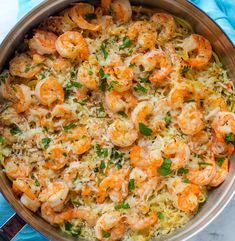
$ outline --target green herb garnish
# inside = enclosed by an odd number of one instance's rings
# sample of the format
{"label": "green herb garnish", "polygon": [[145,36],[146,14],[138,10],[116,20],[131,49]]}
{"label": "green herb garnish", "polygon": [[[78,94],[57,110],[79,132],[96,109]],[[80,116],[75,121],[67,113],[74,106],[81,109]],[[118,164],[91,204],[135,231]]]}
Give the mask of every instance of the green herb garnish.
{"label": "green herb garnish", "polygon": [[128,183],[128,189],[131,190],[135,189],[135,179],[130,179]]}
{"label": "green herb garnish", "polygon": [[102,237],[105,238],[109,238],[111,235],[112,234],[104,230],[102,230]]}
{"label": "green herb garnish", "polygon": [[228,133],[225,137],[225,141],[227,144],[232,143],[230,144],[235,144],[234,134],[232,132]]}
{"label": "green herb garnish", "polygon": [[198,165],[205,165],[212,166],[212,164],[207,162],[198,162]]}
{"label": "green herb garnish", "polygon": [[101,148],[100,145],[96,145],[96,153],[98,156],[99,157],[108,157],[108,148]]}
{"label": "green herb garnish", "polygon": [[179,169],[178,170],[178,174],[186,174],[190,171],[189,170],[185,168],[181,168]]}
{"label": "green herb garnish", "polygon": [[152,133],[153,132],[152,129],[147,126],[143,123],[139,123],[139,127],[140,133],[146,136],[150,136]]}
{"label": "green herb garnish", "polygon": [[184,65],[182,72],[182,74],[186,74],[189,70],[189,67],[186,65]]}
{"label": "green herb garnish", "polygon": [[101,51],[105,60],[107,59],[108,55],[108,53],[106,49],[107,46],[106,45],[104,42],[102,42],[101,47]]}
{"label": "green herb garnish", "polygon": [[124,111],[119,111],[118,114],[125,118],[129,117],[128,116]]}
{"label": "green herb garnish", "polygon": [[22,132],[20,128],[16,125],[15,125],[10,129],[10,133],[13,135],[21,134]]}
{"label": "green herb garnish", "polygon": [[102,168],[102,170],[106,168],[106,165],[104,161],[101,161],[100,168],[101,170]]}
{"label": "green herb garnish", "polygon": [[63,127],[64,131],[67,131],[76,127],[78,125],[74,123],[72,123],[68,125]]}
{"label": "green herb garnish", "polygon": [[110,75],[109,74],[105,74],[104,70],[102,69],[99,70],[99,75],[101,79],[101,83],[99,87],[101,91],[105,91],[105,88],[107,84],[107,79]]}
{"label": "green herb garnish", "polygon": [[110,91],[114,88],[114,85],[120,86],[121,84],[117,81],[111,81],[109,85],[108,86],[107,90]]}
{"label": "green herb garnish", "polygon": [[51,141],[51,139],[47,137],[44,138],[43,137],[41,141],[44,146],[44,148],[47,148],[49,145]]}
{"label": "green herb garnish", "polygon": [[115,210],[124,209],[129,209],[130,207],[131,206],[127,203],[120,203],[118,204],[117,204],[114,206]]}
{"label": "green herb garnish", "polygon": [[167,158],[164,158],[164,160],[162,164],[157,170],[160,175],[163,176],[169,175],[171,172],[171,166],[172,162],[171,159]]}
{"label": "green herb garnish", "polygon": [[159,219],[161,220],[164,219],[164,214],[160,212],[157,213]]}
{"label": "green herb garnish", "polygon": [[221,167],[225,159],[226,158],[220,157],[222,158],[217,158],[215,161],[216,165],[220,167]]}
{"label": "green herb garnish", "polygon": [[1,134],[0,137],[0,143],[3,144],[5,143],[5,136],[4,138]]}
{"label": "green herb garnish", "polygon": [[147,93],[148,91],[149,90],[140,84],[138,83],[137,82],[136,87],[135,85],[133,89],[137,92],[140,92]]}
{"label": "green herb garnish", "polygon": [[123,39],[123,42],[119,47],[120,50],[123,49],[127,48],[131,46],[132,42],[126,35]]}
{"label": "green herb garnish", "polygon": [[95,13],[87,13],[86,15],[85,13],[85,17],[88,21],[89,20],[97,19],[97,17]]}

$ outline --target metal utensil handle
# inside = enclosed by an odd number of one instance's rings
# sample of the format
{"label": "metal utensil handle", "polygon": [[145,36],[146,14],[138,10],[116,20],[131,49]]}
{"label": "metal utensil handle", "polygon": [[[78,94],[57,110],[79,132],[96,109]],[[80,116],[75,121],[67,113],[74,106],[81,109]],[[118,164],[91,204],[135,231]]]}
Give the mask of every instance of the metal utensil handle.
{"label": "metal utensil handle", "polygon": [[24,220],[17,214],[15,212],[0,228],[0,241],[8,241],[13,239],[25,225],[26,224]]}

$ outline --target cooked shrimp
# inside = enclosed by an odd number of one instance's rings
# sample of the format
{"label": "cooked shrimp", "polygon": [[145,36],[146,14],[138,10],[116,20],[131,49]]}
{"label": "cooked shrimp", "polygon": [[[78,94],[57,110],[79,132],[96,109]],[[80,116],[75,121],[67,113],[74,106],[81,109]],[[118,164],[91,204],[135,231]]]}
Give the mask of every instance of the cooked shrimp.
{"label": "cooked shrimp", "polygon": [[201,131],[204,128],[203,117],[202,113],[198,110],[195,103],[188,103],[183,109],[181,113],[177,119],[179,127],[184,134],[190,135],[194,135]]}
{"label": "cooked shrimp", "polygon": [[132,81],[134,77],[134,75],[133,71],[130,67],[124,66],[115,66],[112,68],[108,67],[110,66],[109,65],[105,66],[105,73],[109,74],[108,78],[107,79],[107,83],[109,84],[109,88],[110,88],[118,92],[123,92],[129,90],[132,86]]}
{"label": "cooked shrimp", "polygon": [[165,157],[170,158],[172,162],[171,167],[172,170],[177,169],[185,166],[187,163],[190,157],[190,150],[187,144],[186,144],[182,141],[172,141],[168,143],[165,143],[163,150]]}
{"label": "cooked shrimp", "polygon": [[55,34],[41,30],[36,30],[34,35],[32,39],[29,40],[29,47],[32,51],[36,51],[37,53],[42,55],[47,54],[53,54],[56,52],[55,43],[57,37]]}
{"label": "cooked shrimp", "polygon": [[93,227],[95,225],[96,221],[96,216],[92,211],[91,209],[87,207],[71,208],[63,212],[55,212],[54,210],[48,202],[46,202],[42,204],[41,209],[41,213],[43,218],[49,222],[53,224],[62,224],[64,221],[72,219],[81,219],[86,221],[90,227]]}
{"label": "cooked shrimp", "polygon": [[160,152],[152,152],[146,147],[145,146],[141,147],[138,145],[136,145],[132,147],[130,153],[130,160],[132,165],[146,171],[148,174],[148,176],[156,176],[157,174],[157,168],[162,165],[163,159]]}
{"label": "cooked shrimp", "polygon": [[37,74],[38,74],[42,67],[41,65],[34,63],[34,62],[31,58],[31,57],[26,54],[20,54],[15,57],[10,61],[9,68],[10,74],[12,74],[14,76],[18,76],[24,78],[30,79],[36,75]]}
{"label": "cooked shrimp", "polygon": [[101,3],[102,8],[104,12],[104,13],[108,13],[111,8],[114,15],[115,20],[121,23],[125,23],[129,21],[131,19],[132,15],[132,9],[129,0],[113,0],[115,1],[109,0],[102,0]]}
{"label": "cooked shrimp", "polygon": [[124,120],[116,119],[109,127],[107,132],[110,139],[113,144],[118,146],[121,147],[127,147],[131,145],[135,142],[138,137],[138,133],[134,126],[132,122],[128,120]]}
{"label": "cooked shrimp", "polygon": [[165,127],[166,123],[164,119],[164,118],[166,114],[169,109],[169,105],[166,99],[161,99],[155,104],[151,101],[145,101],[139,102],[132,112],[132,120],[137,128],[139,129],[139,124],[142,123],[146,125],[152,129],[152,131],[157,132],[161,130]]}
{"label": "cooked shrimp", "polygon": [[[85,177],[90,176],[90,171],[89,167],[85,166],[83,166],[78,162],[72,162],[66,170],[65,174],[64,175],[64,180],[68,186],[70,190],[75,191],[81,191],[83,187],[84,184],[80,181],[80,177]],[[91,180],[91,177],[90,178]]]}
{"label": "cooked shrimp", "polygon": [[58,170],[62,168],[66,165],[68,161],[68,156],[67,158],[68,151],[60,145],[53,145],[48,148],[47,149],[45,153],[46,160],[45,167],[48,168],[55,170]]}
{"label": "cooked shrimp", "polygon": [[23,160],[21,160],[17,158],[11,157],[7,157],[9,158],[5,158],[4,163],[5,171],[8,177],[12,179],[23,178],[28,177],[31,171],[31,168],[29,164],[27,164],[27,162]]}
{"label": "cooked shrimp", "polygon": [[56,208],[63,204],[65,201],[69,192],[69,188],[68,187],[64,182],[60,181],[56,181],[52,183],[51,184],[50,182],[47,188],[43,189],[39,195],[39,197],[38,197],[41,202],[47,202],[52,208]]}
{"label": "cooked shrimp", "polygon": [[191,34],[190,36],[185,39],[184,40],[181,46],[186,52],[196,51],[196,56],[194,57],[190,57],[184,61],[191,66],[200,67],[206,65],[207,65],[212,55],[212,48],[210,43],[207,39],[200,35],[196,34]]}
{"label": "cooked shrimp", "polygon": [[56,102],[58,102],[61,104],[63,103],[64,99],[64,93],[62,85],[61,85],[57,79],[51,76],[48,77],[38,82],[35,89],[35,94],[36,96],[42,104],[49,106],[50,106]]}
{"label": "cooked shrimp", "polygon": [[79,28],[93,31],[97,31],[101,29],[101,26],[96,24],[90,23],[85,19],[85,15],[88,14],[93,14],[94,12],[94,6],[91,5],[87,3],[78,3],[70,9],[69,14],[73,22],[77,24]]}
{"label": "cooked shrimp", "polygon": [[99,66],[90,66],[86,64],[82,64],[78,69],[77,78],[80,83],[84,86],[89,89],[94,90],[98,88],[100,84],[100,79],[98,75],[99,71]]}
{"label": "cooked shrimp", "polygon": [[169,95],[168,99],[169,98],[170,105],[175,109],[178,109],[183,107],[184,101],[190,99],[194,99],[194,89],[193,87],[186,84],[182,84],[178,85],[170,91]]}
{"label": "cooked shrimp", "polygon": [[150,228],[157,223],[158,219],[157,214],[153,212],[151,213],[147,216],[140,215],[134,210],[128,215],[127,216],[127,223],[133,231],[141,231],[146,230]]}
{"label": "cooked shrimp", "polygon": [[23,194],[20,199],[21,203],[30,210],[34,212],[36,212],[39,208],[41,205],[41,203],[36,199],[33,200],[29,198],[26,194]]}
{"label": "cooked shrimp", "polygon": [[73,31],[69,31],[63,34],[58,37],[55,44],[56,48],[56,49],[61,56],[67,58],[71,59],[75,59],[79,58],[82,60],[87,60],[87,59],[89,55],[89,51],[88,46],[86,41],[83,37],[81,33]]}
{"label": "cooked shrimp", "polygon": [[207,185],[210,183],[215,176],[215,163],[214,156],[210,156],[212,157],[207,157],[203,159],[203,161],[201,165],[199,165],[199,168],[190,168],[188,174],[187,173],[187,178],[194,184],[202,186]]}
{"label": "cooked shrimp", "polygon": [[155,50],[145,54],[141,62],[146,71],[152,71],[153,69],[153,72],[149,78],[150,81],[154,83],[164,83],[164,80],[168,77],[171,72],[172,68],[170,59],[169,58],[165,52],[161,50]]}
{"label": "cooked shrimp", "polygon": [[207,152],[208,148],[209,148],[210,140],[209,134],[205,131],[201,131],[196,134],[191,136],[190,135],[189,142],[189,146],[191,151],[198,154],[202,154],[206,152]]}
{"label": "cooked shrimp", "polygon": [[49,59],[48,57],[45,61],[47,62],[45,62],[47,66],[51,68],[54,73],[61,72],[68,72],[70,71],[72,66],[70,61],[67,59],[63,58],[60,56],[55,56],[51,57],[51,55]]}
{"label": "cooked shrimp", "polygon": [[217,187],[219,185],[224,182],[228,175],[228,166],[229,162],[227,158],[225,160],[224,158],[222,165],[220,166],[216,165],[216,171],[215,175],[209,184],[209,185],[213,187]]}
{"label": "cooked shrimp", "polygon": [[234,149],[234,145],[231,143],[227,143],[223,140],[219,140],[214,133],[213,136],[210,143],[209,142],[209,147],[210,147],[213,153],[216,157],[220,157],[226,155],[231,155],[233,153]]}
{"label": "cooked shrimp", "polygon": [[12,101],[13,102],[13,106],[17,113],[21,113],[24,112],[29,109],[30,104],[32,103],[31,92],[30,88],[27,86],[23,84],[18,85],[20,84],[11,85],[10,80],[10,79],[3,83],[2,83],[0,88],[1,88],[0,92],[4,98]]}
{"label": "cooked shrimp", "polygon": [[135,96],[130,91],[126,91],[121,93],[114,91],[106,91],[105,96],[105,103],[109,110],[110,110],[115,113],[117,112],[124,111],[128,112],[128,110],[132,108],[137,104],[137,100]]}
{"label": "cooked shrimp", "polygon": [[[123,236],[125,231],[125,227],[124,220],[120,212],[116,211],[111,211],[104,213],[97,221],[97,222],[95,226],[95,231],[96,237],[100,240],[106,240],[111,241],[120,240]],[[103,233],[105,232],[109,234],[109,237],[104,237]]]}
{"label": "cooked shrimp", "polygon": [[69,141],[71,142],[70,146],[70,150],[75,154],[77,154],[79,155],[84,153],[90,149],[91,145],[91,138],[89,134],[88,133],[86,128],[81,126],[78,126],[74,128],[69,130],[68,132],[63,134],[62,136],[57,139],[57,142],[65,142]]}
{"label": "cooked shrimp", "polygon": [[44,30],[55,33],[56,34],[60,35],[68,31],[71,31],[73,27],[71,24],[69,24],[63,16],[50,16],[40,25]]}
{"label": "cooked shrimp", "polygon": [[185,212],[192,212],[196,210],[199,204],[199,199],[201,195],[201,190],[199,186],[194,184],[187,184],[182,182],[181,178],[177,177],[175,178],[170,178],[168,181],[167,185],[168,189],[172,195],[172,198],[174,206],[179,209]]}
{"label": "cooked shrimp", "polygon": [[156,31],[154,31],[153,27],[150,23],[143,21],[137,21],[130,25],[130,26],[128,30],[127,35],[131,41],[137,39],[137,42],[140,47],[145,50],[154,48],[156,43],[157,35]]}
{"label": "cooked shrimp", "polygon": [[218,112],[214,119],[212,123],[212,128],[213,128],[215,132],[217,137],[220,141],[224,141],[224,138],[230,133],[235,133],[235,114],[231,112]]}
{"label": "cooked shrimp", "polygon": [[21,85],[16,84],[15,86],[16,92],[15,94],[18,100],[18,102],[14,103],[13,107],[14,107],[18,114],[24,112],[29,109],[30,106],[32,102],[31,93],[31,91],[29,87],[25,85],[21,84]]}
{"label": "cooked shrimp", "polygon": [[99,203],[103,203],[108,195],[112,201],[115,202],[121,202],[128,194],[128,181],[124,179],[129,173],[129,169],[125,169],[127,170],[121,170],[117,172],[115,172],[111,174],[107,177],[103,179],[99,185],[98,191],[96,194],[96,201]]}
{"label": "cooked shrimp", "polygon": [[171,39],[175,36],[176,28],[176,24],[174,19],[173,16],[170,15],[165,13],[156,13],[151,17],[151,21],[157,24],[157,30],[159,31],[158,35],[158,39],[160,43],[167,41]]}
{"label": "cooked shrimp", "polygon": [[74,110],[69,105],[64,103],[65,104],[57,105],[53,108],[53,109],[51,113],[51,118],[54,127],[59,127],[67,125],[67,124],[76,119],[76,114]]}

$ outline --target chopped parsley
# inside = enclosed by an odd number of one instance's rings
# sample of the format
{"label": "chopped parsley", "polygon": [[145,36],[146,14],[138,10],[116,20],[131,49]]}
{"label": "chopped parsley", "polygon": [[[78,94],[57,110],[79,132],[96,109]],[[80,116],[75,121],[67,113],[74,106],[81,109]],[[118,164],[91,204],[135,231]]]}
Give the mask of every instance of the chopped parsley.
{"label": "chopped parsley", "polygon": [[108,55],[108,53],[106,49],[107,46],[106,46],[105,42],[102,42],[101,47],[101,51],[105,60],[107,59]]}
{"label": "chopped parsley", "polygon": [[81,233],[81,227],[74,227],[70,222],[66,221],[65,220],[64,225],[65,230],[73,236],[75,237],[79,237]]}
{"label": "chopped parsley", "polygon": [[68,125],[63,127],[64,131],[67,131],[76,127],[77,127],[77,124],[73,123],[72,123]]}
{"label": "chopped parsley", "polygon": [[105,238],[109,238],[111,235],[112,234],[104,230],[102,230],[102,237]]}
{"label": "chopped parsley", "polygon": [[159,219],[161,220],[164,219],[164,214],[162,212],[158,212],[157,214]]}
{"label": "chopped parsley", "polygon": [[43,137],[41,141],[44,146],[44,148],[47,148],[49,145],[51,141],[51,138],[45,137],[44,139]]}
{"label": "chopped parsley", "polygon": [[89,99],[87,98],[85,99],[84,99],[78,102],[79,104],[83,106],[83,104],[84,106]]}
{"label": "chopped parsley", "polygon": [[185,183],[190,183],[189,179],[186,178],[182,181]]}
{"label": "chopped parsley", "polygon": [[119,111],[118,114],[125,118],[129,117],[128,116],[124,111]]}
{"label": "chopped parsley", "polygon": [[96,117],[99,118],[104,118],[106,115],[104,108],[104,107],[101,103],[96,109]]}
{"label": "chopped parsley", "polygon": [[99,168],[97,167],[95,167],[93,171],[96,173],[100,172],[99,171]]}
{"label": "chopped parsley", "polygon": [[135,179],[130,179],[128,183],[128,190],[134,190],[135,188]]}
{"label": "chopped parsley", "polygon": [[117,81],[111,81],[109,85],[108,86],[107,90],[110,91],[114,88],[114,85],[120,86],[121,84]]}
{"label": "chopped parsley", "polygon": [[40,183],[36,178],[35,182],[35,186],[38,186],[36,187],[40,186]]}
{"label": "chopped parsley", "polygon": [[0,86],[2,82],[3,83],[6,83],[6,79],[9,78],[10,74],[9,76],[9,73],[3,73],[1,74],[0,75]]}
{"label": "chopped parsley", "polygon": [[70,75],[71,79],[73,79],[77,77],[78,68],[73,67],[70,71]]}
{"label": "chopped parsley", "polygon": [[185,168],[181,168],[179,169],[178,170],[178,174],[186,174],[190,171],[189,170]]}
{"label": "chopped parsley", "polygon": [[82,84],[78,82],[74,81],[70,81],[70,83],[69,81],[63,89],[64,89],[64,95],[65,99],[68,99],[70,95],[71,90],[73,87],[80,88],[82,87]]}
{"label": "chopped parsley", "polygon": [[94,13],[87,13],[86,15],[85,13],[85,17],[88,21],[89,20],[97,19],[97,15]]}
{"label": "chopped parsley", "polygon": [[98,157],[108,157],[108,148],[101,148],[100,145],[96,145],[96,153]]}
{"label": "chopped parsley", "polygon": [[182,74],[186,74],[189,70],[189,67],[186,65],[184,65],[182,72]]}
{"label": "chopped parsley", "polygon": [[147,77],[140,77],[139,79],[140,81],[138,82],[143,83],[150,83],[149,78],[149,76],[145,76]]}
{"label": "chopped parsley", "polygon": [[122,43],[119,47],[120,50],[123,49],[127,48],[131,46],[132,42],[126,35],[123,39],[123,42]]}
{"label": "chopped parsley", "polygon": [[195,101],[194,99],[189,99],[184,101],[186,103],[196,102]]}
{"label": "chopped parsley", "polygon": [[217,158],[215,161],[216,165],[220,167],[221,167],[225,159],[226,158],[220,157],[222,158]]}
{"label": "chopped parsley", "polygon": [[171,116],[168,114],[164,119],[164,120],[166,124],[166,128],[168,128],[172,121]]}
{"label": "chopped parsley", "polygon": [[202,155],[195,153],[193,153],[193,157],[200,158],[202,157]]}
{"label": "chopped parsley", "polygon": [[40,75],[39,73],[38,77],[40,80],[44,79],[51,74],[51,69],[49,68],[45,69],[44,71],[40,72]]}
{"label": "chopped parsley", "polygon": [[88,73],[90,76],[94,74],[95,73],[91,70],[89,70]]}
{"label": "chopped parsley", "polygon": [[105,91],[105,88],[107,84],[107,79],[110,75],[109,74],[105,74],[104,70],[101,68],[99,71],[99,75],[101,79],[101,83],[99,87],[101,91]]}
{"label": "chopped parsley", "polygon": [[131,206],[127,203],[120,203],[118,204],[117,204],[114,206],[115,210],[124,209],[129,209],[130,207]]}
{"label": "chopped parsley", "polygon": [[146,136],[151,136],[152,132],[153,132],[152,129],[147,126],[143,123],[139,123],[139,127],[140,133]]}
{"label": "chopped parsley", "polygon": [[1,134],[0,136],[0,143],[3,144],[5,143],[5,139]]}
{"label": "chopped parsley", "polygon": [[106,168],[106,165],[104,161],[101,161],[100,166],[101,171],[102,170]]}
{"label": "chopped parsley", "polygon": [[172,162],[171,159],[167,158],[164,158],[164,160],[161,166],[157,169],[158,173],[162,176],[166,176],[171,173],[171,166]]}
{"label": "chopped parsley", "polygon": [[136,87],[135,85],[133,89],[137,92],[140,92],[147,93],[148,91],[149,90],[140,84],[138,83],[137,82]]}
{"label": "chopped parsley", "polygon": [[10,130],[10,133],[13,135],[21,134],[22,132],[20,128],[16,125],[13,125]]}
{"label": "chopped parsley", "polygon": [[198,165],[205,165],[212,166],[212,164],[207,162],[198,162]]}
{"label": "chopped parsley", "polygon": [[228,144],[232,143],[230,144],[235,144],[234,134],[232,132],[228,133],[225,137],[226,138],[224,138],[226,143]]}

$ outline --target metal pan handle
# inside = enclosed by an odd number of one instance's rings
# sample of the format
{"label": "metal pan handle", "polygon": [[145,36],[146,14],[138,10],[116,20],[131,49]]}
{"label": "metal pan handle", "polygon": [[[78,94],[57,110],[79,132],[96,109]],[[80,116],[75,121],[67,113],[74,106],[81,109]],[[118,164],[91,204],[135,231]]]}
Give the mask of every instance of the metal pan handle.
{"label": "metal pan handle", "polygon": [[25,225],[26,224],[25,222],[19,215],[15,213],[0,227],[0,241],[9,241],[13,239]]}

